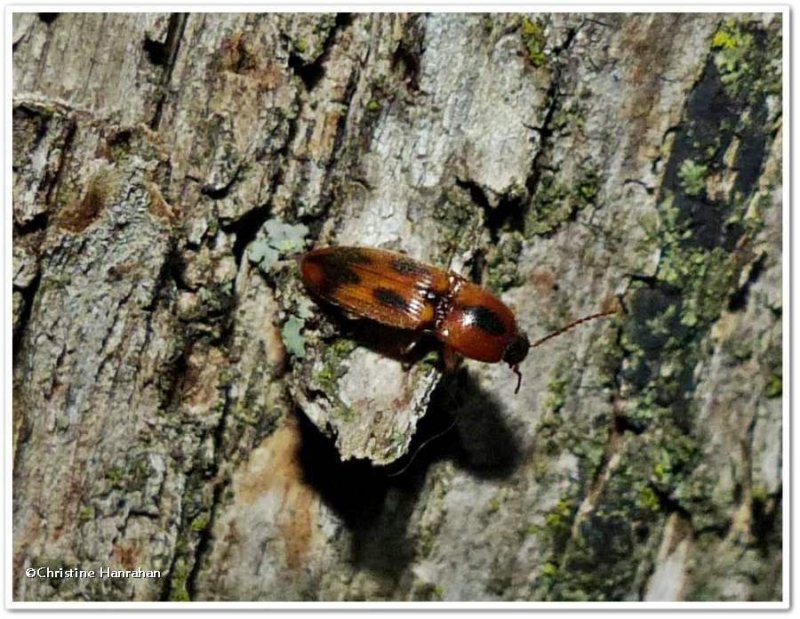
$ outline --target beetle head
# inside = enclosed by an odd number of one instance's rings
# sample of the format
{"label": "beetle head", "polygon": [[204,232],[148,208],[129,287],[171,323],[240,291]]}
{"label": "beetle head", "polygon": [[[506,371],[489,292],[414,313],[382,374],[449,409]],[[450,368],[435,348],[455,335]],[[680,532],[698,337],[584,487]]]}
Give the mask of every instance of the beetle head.
{"label": "beetle head", "polygon": [[510,342],[506,348],[503,355],[503,360],[507,362],[518,378],[518,382],[514,393],[518,393],[521,383],[521,374],[519,370],[519,365],[526,357],[530,348],[530,343],[525,332],[518,332]]}
{"label": "beetle head", "polygon": [[518,366],[526,357],[530,347],[530,343],[526,334],[520,331],[510,342],[505,349],[503,356],[503,360],[511,366]]}

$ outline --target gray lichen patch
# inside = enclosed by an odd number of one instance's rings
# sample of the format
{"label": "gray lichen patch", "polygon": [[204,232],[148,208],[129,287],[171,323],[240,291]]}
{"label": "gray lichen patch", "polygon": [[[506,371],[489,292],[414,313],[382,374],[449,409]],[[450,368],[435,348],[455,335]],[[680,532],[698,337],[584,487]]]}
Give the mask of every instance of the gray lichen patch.
{"label": "gray lichen patch", "polygon": [[301,330],[304,324],[302,320],[294,316],[290,316],[284,324],[281,332],[281,336],[288,353],[298,359],[303,359],[305,356],[305,341],[301,334]]}
{"label": "gray lichen patch", "polygon": [[262,229],[256,239],[247,249],[249,259],[258,265],[261,270],[268,273],[280,258],[291,258],[297,256],[305,246],[305,239],[309,231],[308,227],[303,224],[290,224],[275,218],[267,220],[263,225]]}

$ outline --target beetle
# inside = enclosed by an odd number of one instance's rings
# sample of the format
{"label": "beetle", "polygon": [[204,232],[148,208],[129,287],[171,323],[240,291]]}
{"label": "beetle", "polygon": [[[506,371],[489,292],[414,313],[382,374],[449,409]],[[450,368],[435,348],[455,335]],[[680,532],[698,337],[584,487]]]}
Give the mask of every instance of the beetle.
{"label": "beetle", "polygon": [[493,294],[455,273],[425,264],[404,254],[382,249],[350,246],[336,246],[312,250],[299,257],[301,279],[315,297],[339,307],[352,317],[370,319],[391,327],[433,335],[444,344],[444,359],[447,367],[452,367],[458,355],[488,363],[506,362],[518,378],[515,394],[519,391],[521,383],[520,363],[525,359],[530,349],[579,323],[611,312],[596,314],[579,320],[531,345],[526,333],[519,329],[513,312]]}

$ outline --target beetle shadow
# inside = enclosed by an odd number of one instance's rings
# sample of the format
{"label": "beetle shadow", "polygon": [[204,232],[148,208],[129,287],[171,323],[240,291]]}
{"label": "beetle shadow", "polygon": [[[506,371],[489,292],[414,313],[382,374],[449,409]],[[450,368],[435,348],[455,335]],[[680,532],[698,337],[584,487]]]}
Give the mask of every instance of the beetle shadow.
{"label": "beetle shadow", "polygon": [[392,466],[396,472],[388,474],[401,478],[424,479],[427,470],[433,463],[443,460],[450,460],[458,468],[482,479],[501,479],[511,476],[522,461],[522,449],[520,441],[505,420],[503,405],[496,396],[482,388],[478,382],[466,368],[461,368],[457,371],[446,373],[432,394],[427,413],[421,420],[406,456]]}
{"label": "beetle shadow", "polygon": [[406,535],[407,523],[415,507],[419,492],[419,485],[408,480],[388,480],[384,470],[374,466],[367,460],[355,460],[342,461],[333,440],[326,436],[302,413],[297,414],[301,437],[298,458],[305,482],[315,489],[323,503],[338,516],[350,536],[350,561],[358,567],[375,573],[386,586],[388,596],[405,572],[407,565],[414,559],[413,544]]}
{"label": "beetle shadow", "polygon": [[522,461],[522,446],[517,434],[509,427],[502,402],[492,393],[483,389],[471,373],[463,368],[444,382],[442,388],[450,390],[448,394],[455,392],[459,405],[455,412],[459,434],[459,449],[457,462],[460,467],[481,478],[506,478],[512,475]]}
{"label": "beetle shadow", "polygon": [[521,459],[519,442],[503,420],[502,405],[494,396],[485,392],[466,369],[444,376],[435,390],[427,412],[420,420],[405,457],[385,467],[376,467],[366,460],[342,461],[332,439],[326,436],[301,412],[297,414],[301,437],[298,457],[305,482],[317,491],[323,503],[339,517],[351,537],[350,559],[354,565],[374,573],[386,587],[387,597],[405,574],[406,567],[415,559],[415,541],[409,537],[408,522],[424,489],[429,468],[436,462],[449,459],[459,468],[479,478],[505,478],[513,473]]}

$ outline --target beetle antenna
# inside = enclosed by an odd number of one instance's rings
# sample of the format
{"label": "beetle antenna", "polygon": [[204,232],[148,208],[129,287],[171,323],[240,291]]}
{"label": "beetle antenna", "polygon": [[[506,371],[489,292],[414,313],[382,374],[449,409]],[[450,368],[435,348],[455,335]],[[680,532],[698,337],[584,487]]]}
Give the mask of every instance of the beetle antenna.
{"label": "beetle antenna", "polygon": [[456,424],[456,420],[455,419],[448,425],[448,427],[426,440],[420,445],[416,449],[407,463],[399,470],[392,473],[386,474],[386,477],[395,477],[404,473],[412,464],[421,450],[433,441],[439,438],[453,429]]}
{"label": "beetle antenna", "polygon": [[517,385],[514,392],[515,396],[519,391],[521,386],[522,375],[519,369],[519,365],[515,365],[511,367],[512,370],[516,375],[518,379]]}
{"label": "beetle antenna", "polygon": [[563,327],[545,336],[531,344],[530,348],[535,348],[549,340],[558,336],[585,322],[598,318],[607,316],[618,313],[618,309],[614,309],[612,310],[604,311],[580,318],[569,323]]}

